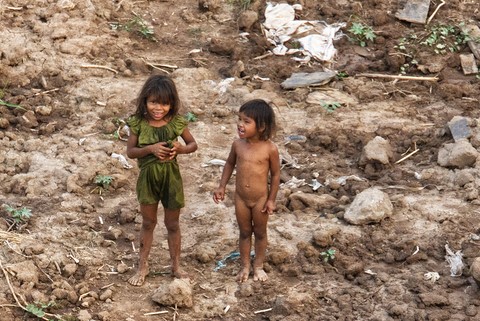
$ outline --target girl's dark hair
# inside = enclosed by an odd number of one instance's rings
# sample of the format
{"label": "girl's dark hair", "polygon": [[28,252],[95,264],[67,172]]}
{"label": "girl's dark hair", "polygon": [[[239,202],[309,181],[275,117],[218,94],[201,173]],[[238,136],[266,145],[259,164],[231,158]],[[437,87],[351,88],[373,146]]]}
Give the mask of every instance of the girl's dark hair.
{"label": "girl's dark hair", "polygon": [[261,99],[255,99],[247,102],[243,104],[240,108],[239,112],[244,113],[248,117],[253,119],[260,134],[260,139],[265,141],[273,137],[275,133],[276,129],[275,114],[271,106],[265,101]]}
{"label": "girl's dark hair", "polygon": [[153,97],[154,101],[158,103],[169,105],[171,106],[167,116],[174,116],[178,114],[180,106],[179,96],[174,82],[170,77],[161,75],[152,75],[145,82],[137,98],[137,106],[135,114],[140,118],[148,118],[147,105],[147,100],[149,97]]}

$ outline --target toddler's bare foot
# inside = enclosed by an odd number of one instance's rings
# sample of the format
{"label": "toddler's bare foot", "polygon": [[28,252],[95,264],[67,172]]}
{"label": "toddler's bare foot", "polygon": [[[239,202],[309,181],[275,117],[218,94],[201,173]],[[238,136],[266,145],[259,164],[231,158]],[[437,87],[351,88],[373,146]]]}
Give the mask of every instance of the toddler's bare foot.
{"label": "toddler's bare foot", "polygon": [[148,275],[149,271],[148,266],[146,267],[138,270],[135,275],[128,279],[128,283],[135,286],[139,286],[143,285],[146,276]]}
{"label": "toddler's bare foot", "polygon": [[254,268],[254,281],[259,281],[263,282],[267,280],[268,278],[267,274],[266,273],[263,268]]}
{"label": "toddler's bare foot", "polygon": [[248,267],[244,267],[238,274],[236,280],[241,283],[246,282],[248,279],[250,271]]}

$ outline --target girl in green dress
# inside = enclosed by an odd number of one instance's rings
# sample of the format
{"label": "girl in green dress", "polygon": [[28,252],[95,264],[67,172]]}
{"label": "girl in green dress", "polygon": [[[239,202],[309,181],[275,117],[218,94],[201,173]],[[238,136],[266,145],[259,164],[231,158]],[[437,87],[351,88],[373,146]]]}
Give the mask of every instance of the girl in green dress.
{"label": "girl in green dress", "polygon": [[[164,221],[168,234],[168,243],[173,277],[187,277],[185,273],[181,271],[179,262],[181,246],[181,236],[179,222],[180,209],[185,206],[182,180],[176,158],[177,154],[189,154],[197,150],[197,143],[187,127],[188,122],[184,117],[179,115],[180,100],[173,80],[167,76],[153,75],[147,79],[140,92],[137,101],[137,108],[135,114],[126,121],[131,131],[127,144],[127,157],[137,159],[140,171],[136,187],[137,198],[140,204],[140,209],[142,216],[142,225],[140,235],[140,242],[139,265],[136,274],[127,281],[131,284],[137,286],[142,285],[149,272],[148,259],[152,244],[154,230],[157,223],[157,210],[160,201],[164,209]],[[185,144],[178,142],[179,135],[183,140]]]}

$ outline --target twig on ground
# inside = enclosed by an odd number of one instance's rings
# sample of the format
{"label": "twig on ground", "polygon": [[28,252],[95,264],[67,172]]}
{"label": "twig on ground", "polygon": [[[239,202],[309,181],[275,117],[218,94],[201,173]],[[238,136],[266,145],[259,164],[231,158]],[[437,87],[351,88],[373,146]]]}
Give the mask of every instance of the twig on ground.
{"label": "twig on ground", "polygon": [[419,149],[416,149],[410,153],[399,160],[394,163],[397,164],[407,159],[419,151]]}
{"label": "twig on ground", "polygon": [[145,316],[156,315],[168,313],[168,311],[167,310],[163,310],[163,311],[152,312],[144,313],[143,315]]}
{"label": "twig on ground", "polygon": [[112,68],[106,66],[96,65],[81,65],[82,68],[94,68],[103,69],[111,71],[116,74],[118,74],[118,71]]}
{"label": "twig on ground", "polygon": [[258,56],[252,59],[255,60],[260,60],[267,57],[271,56],[274,54],[271,52],[269,52],[263,55],[259,56]]}
{"label": "twig on ground", "polygon": [[378,74],[362,73],[355,76],[360,77],[381,78],[395,79],[404,80],[409,80],[428,81],[438,81],[438,77],[424,77],[408,76],[398,75]]}
{"label": "twig on ground", "polygon": [[268,308],[266,309],[254,311],[254,314],[256,314],[268,312],[274,309],[272,308]]}
{"label": "twig on ground", "polygon": [[430,17],[428,19],[426,23],[428,25],[436,14],[440,8],[441,7],[446,4],[444,0],[441,0],[441,2],[437,7]]}
{"label": "twig on ground", "polygon": [[59,88],[55,88],[50,90],[39,92],[34,94],[34,96],[36,96],[49,93],[54,92],[59,90]]}

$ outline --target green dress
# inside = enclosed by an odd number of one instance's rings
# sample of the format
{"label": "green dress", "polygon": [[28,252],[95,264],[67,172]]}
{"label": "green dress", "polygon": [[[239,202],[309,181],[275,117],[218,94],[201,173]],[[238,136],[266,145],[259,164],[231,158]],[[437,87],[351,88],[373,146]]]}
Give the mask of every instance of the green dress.
{"label": "green dress", "polygon": [[[138,159],[138,164],[140,171],[136,187],[137,198],[140,204],[154,204],[160,201],[165,208],[170,209],[179,209],[185,206],[183,184],[176,158],[168,161],[160,161],[153,153],[146,156]],[[177,115],[167,124],[160,127],[154,127],[150,125],[147,120],[136,116],[132,116],[126,121],[132,133],[138,137],[137,147],[142,147],[160,142],[170,142],[177,141],[189,122],[183,116]]]}

